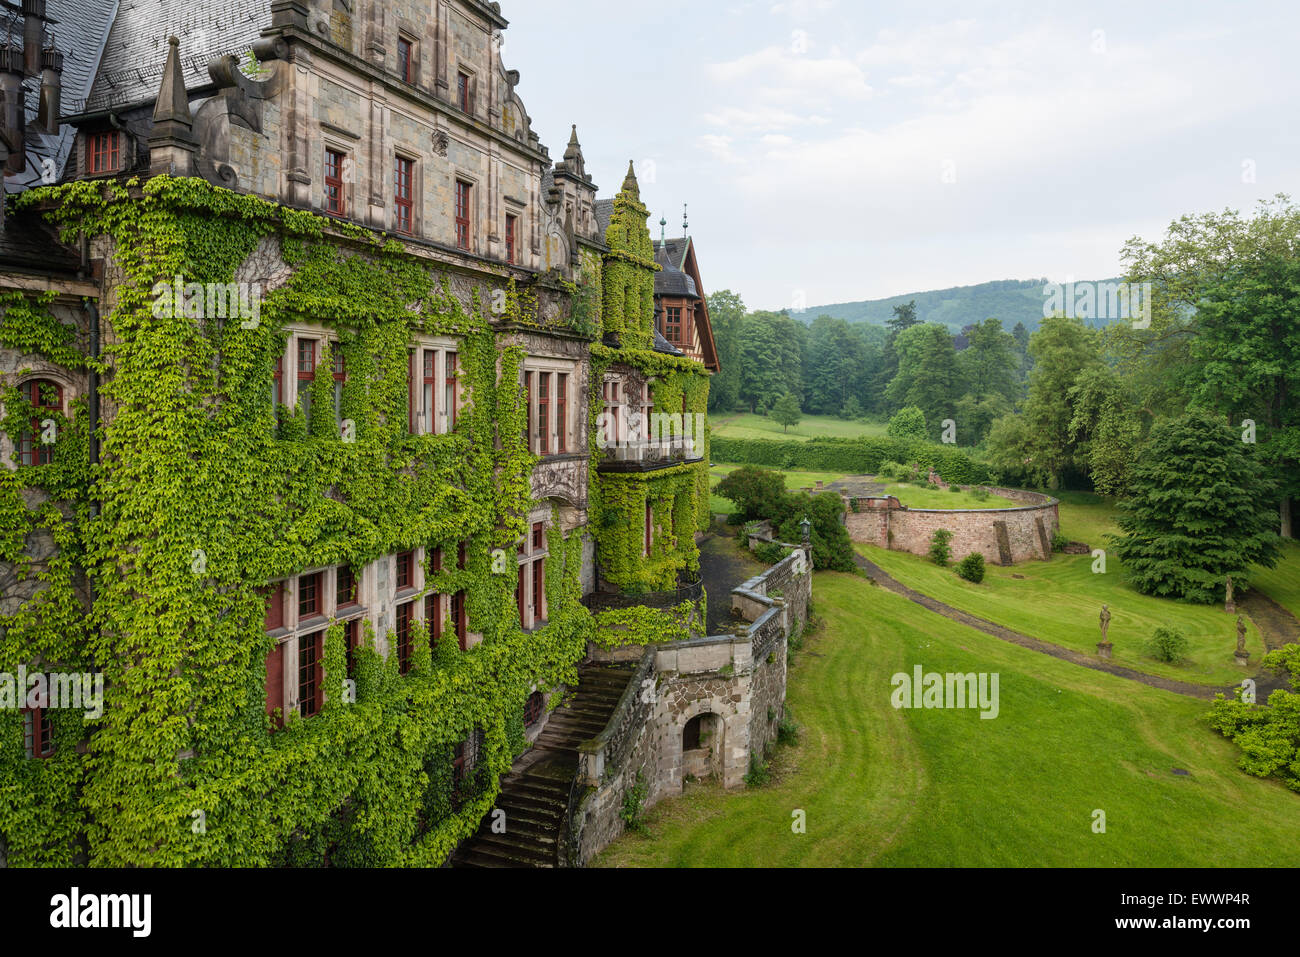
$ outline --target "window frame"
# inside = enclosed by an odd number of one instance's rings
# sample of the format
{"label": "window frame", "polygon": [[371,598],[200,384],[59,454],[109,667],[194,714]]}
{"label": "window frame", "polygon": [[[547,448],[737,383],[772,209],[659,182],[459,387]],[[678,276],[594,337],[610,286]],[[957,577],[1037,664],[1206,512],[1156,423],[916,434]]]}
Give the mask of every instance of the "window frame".
{"label": "window frame", "polygon": [[[64,416],[65,396],[63,385],[53,380],[42,378],[32,378],[24,381],[19,387],[23,400],[31,406],[34,412],[51,412]],[[40,441],[42,431],[41,420],[48,417],[36,414],[29,421],[30,431],[24,431],[19,438],[17,453],[20,465],[35,466],[51,464],[53,460],[55,443],[46,444]],[[42,386],[51,387],[55,393],[54,405],[48,404],[43,392]]]}
{"label": "window frame", "polygon": [[[347,152],[326,145],[325,152],[323,184],[324,183],[324,210],[328,215],[346,216],[348,211],[345,171],[349,156]],[[331,158],[337,158],[337,164],[333,164],[335,172],[331,175]]]}
{"label": "window frame", "polygon": [[454,210],[454,219],[456,248],[465,251],[472,251],[472,220],[474,183],[458,177],[455,181]]}
{"label": "window frame", "polygon": [[506,262],[511,265],[517,265],[517,254],[516,250],[518,217],[508,212],[505,216],[505,242]]}
{"label": "window frame", "polygon": [[114,174],[121,169],[121,138],[119,130],[105,130],[88,134],[86,144],[87,175],[94,176]]}
{"label": "window frame", "polygon": [[393,225],[394,231],[407,236],[415,236],[415,214],[414,207],[416,160],[398,153],[394,156],[393,177],[394,220]]}

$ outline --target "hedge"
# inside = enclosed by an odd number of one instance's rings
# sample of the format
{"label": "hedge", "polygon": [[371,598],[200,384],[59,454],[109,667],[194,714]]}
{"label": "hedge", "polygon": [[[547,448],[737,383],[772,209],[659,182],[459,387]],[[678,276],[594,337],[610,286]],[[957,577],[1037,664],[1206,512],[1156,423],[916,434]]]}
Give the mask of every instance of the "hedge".
{"label": "hedge", "polygon": [[714,461],[780,468],[798,468],[803,470],[843,472],[853,474],[875,474],[884,462],[916,463],[924,467],[933,467],[946,482],[962,484],[985,484],[993,480],[989,465],[973,460],[958,448],[916,440],[900,440],[887,437],[819,438],[806,441],[726,438],[714,435],[711,440],[711,454]]}

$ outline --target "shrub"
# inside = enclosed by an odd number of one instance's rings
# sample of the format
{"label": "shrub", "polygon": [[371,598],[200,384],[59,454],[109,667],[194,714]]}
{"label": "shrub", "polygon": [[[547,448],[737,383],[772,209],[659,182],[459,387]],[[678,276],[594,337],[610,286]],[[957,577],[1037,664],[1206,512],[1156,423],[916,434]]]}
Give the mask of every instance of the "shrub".
{"label": "shrub", "polygon": [[1053,534],[1051,540],[1051,547],[1053,552],[1061,552],[1068,546],[1070,542],[1069,538],[1058,529]]}
{"label": "shrub", "polygon": [[889,481],[901,481],[907,473],[906,467],[899,462],[888,461],[881,464],[876,473],[876,477]]}
{"label": "shrub", "polygon": [[943,567],[947,567],[950,561],[951,554],[950,542],[953,534],[945,529],[938,529],[932,534],[929,552],[929,556],[933,562]]}
{"label": "shrub", "polygon": [[635,782],[625,794],[620,816],[628,829],[641,833],[646,833],[646,828],[642,818],[645,798],[648,794],[648,787],[641,772],[638,771]]}
{"label": "shrub", "polygon": [[987,501],[990,497],[990,493],[986,488],[980,487],[973,487],[969,490],[971,494],[977,501],[982,502]]}
{"label": "shrub", "polygon": [[751,752],[748,772],[743,779],[748,787],[759,787],[767,783],[770,779],[770,771],[766,762],[762,761],[756,753]]}
{"label": "shrub", "polygon": [[784,745],[792,745],[797,744],[800,730],[797,723],[786,713],[781,719],[778,725],[777,736],[777,743]]}
{"label": "shrub", "polygon": [[954,483],[949,486],[948,490],[953,493],[961,493],[963,490],[961,486]]}
{"label": "shrub", "polygon": [[925,440],[927,438],[926,423],[923,412],[915,406],[909,406],[900,410],[891,417],[887,426],[887,435],[892,438],[899,439]]}
{"label": "shrub", "polygon": [[713,436],[711,440],[712,461],[740,463],[756,466],[777,467],[785,461],[793,461],[800,469],[858,474],[878,474],[883,462],[914,462],[923,469],[933,467],[950,481],[965,485],[991,482],[992,475],[986,463],[973,461],[967,453],[954,447],[926,441],[896,439],[878,436],[847,438],[818,437],[807,441],[760,439],[742,439]]}
{"label": "shrub", "polygon": [[777,543],[773,542],[759,542],[752,551],[756,559],[764,564],[775,565],[784,559],[790,552]]}
{"label": "shrub", "polygon": [[1174,664],[1181,662],[1187,657],[1188,645],[1187,639],[1178,631],[1160,626],[1146,644],[1146,654],[1159,661]]}
{"label": "shrub", "polygon": [[985,561],[983,555],[979,553],[970,553],[958,565],[956,569],[958,575],[962,578],[976,584],[982,583],[985,576]]}
{"label": "shrub", "polygon": [[746,466],[732,472],[721,480],[714,490],[716,495],[731,500],[737,508],[735,513],[745,520],[772,518],[779,513],[785,493],[785,479],[780,473],[750,466]]}

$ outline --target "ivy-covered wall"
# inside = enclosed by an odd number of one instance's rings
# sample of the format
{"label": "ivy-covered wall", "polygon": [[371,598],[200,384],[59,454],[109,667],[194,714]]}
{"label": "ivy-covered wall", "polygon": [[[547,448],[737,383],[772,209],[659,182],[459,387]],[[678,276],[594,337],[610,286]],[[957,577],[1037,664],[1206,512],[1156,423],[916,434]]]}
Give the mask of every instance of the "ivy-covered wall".
{"label": "ivy-covered wall", "polygon": [[[12,863],[69,864],[80,850],[91,865],[437,865],[492,807],[498,779],[523,743],[519,715],[529,690],[572,680],[594,626],[580,599],[581,534],[550,530],[546,628],[526,636],[518,627],[513,574],[492,574],[492,550],[515,548],[531,499],[517,348],[500,347],[492,321],[534,322],[512,286],[504,314],[493,314],[484,289],[467,308],[435,268],[368,232],[189,180],[159,177],[142,184],[76,183],[24,193],[21,205],[42,208],[70,239],[83,230],[110,253],[105,314],[103,465],[89,472],[84,405],[72,408],[51,464],[0,472],[0,560],[21,567],[31,529],[46,528],[60,546],[38,596],[1,620],[0,665],[104,671],[105,714],[87,726],[80,711],[55,714],[59,748],[48,761],[24,760],[16,712],[0,713],[0,829]],[[273,643],[263,630],[262,584],[302,570],[343,563],[361,566],[398,550],[455,546],[469,541],[467,567],[429,575],[438,593],[466,590],[470,628],[485,640],[467,653],[445,640],[433,653],[418,626],[413,670],[405,676],[376,652],[370,632],[358,656],[356,702],[343,699],[343,629],[335,622],[325,637],[325,711],[273,734],[265,710],[265,658]],[[291,322],[321,324],[337,339],[348,369],[340,415],[355,422],[355,442],[340,439],[332,415],[273,414],[269,382]],[[406,433],[406,348],[415,334],[456,336],[468,404],[452,434],[411,436]],[[229,283],[269,248],[285,276],[263,299],[259,324],[154,314],[152,290],[158,282]],[[5,311],[5,339],[70,362],[37,303]],[[480,732],[479,774],[454,808],[449,795],[451,749]],[[317,365],[313,409],[333,409],[331,367],[327,357]],[[7,390],[4,429],[22,429],[27,409]],[[75,582],[82,567],[96,587],[96,601],[85,615]],[[51,499],[35,506],[23,492],[39,486]]]}

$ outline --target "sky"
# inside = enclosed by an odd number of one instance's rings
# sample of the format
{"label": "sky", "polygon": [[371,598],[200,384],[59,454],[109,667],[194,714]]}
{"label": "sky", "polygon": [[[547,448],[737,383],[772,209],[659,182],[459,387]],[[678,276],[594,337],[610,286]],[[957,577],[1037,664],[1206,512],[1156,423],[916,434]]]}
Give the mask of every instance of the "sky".
{"label": "sky", "polygon": [[751,308],[796,309],[1004,279],[1095,280],[1122,274],[1122,245],[1133,235],[1156,241],[1180,215],[1251,207],[1276,193],[1300,194],[1300,72],[1295,51],[1300,5],[1289,2],[971,2],[880,3],[857,0],[659,0],[654,4],[583,0],[503,0],[505,66],[522,72],[518,91],[543,142],[558,161],[576,122],[588,168],[604,197],[613,196],[634,160],[655,239],[664,216],[669,237],[681,236],[685,203],[707,293],[730,288]]}

